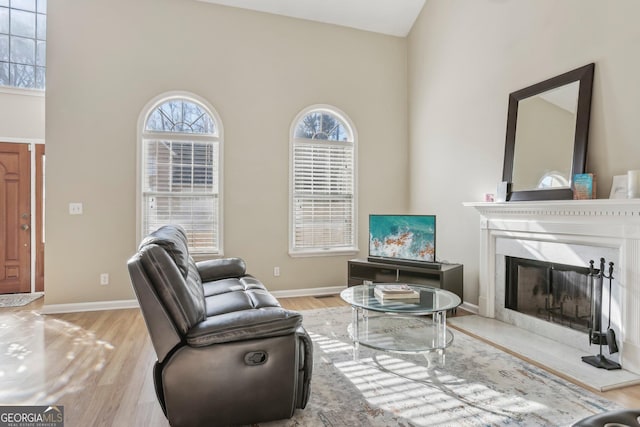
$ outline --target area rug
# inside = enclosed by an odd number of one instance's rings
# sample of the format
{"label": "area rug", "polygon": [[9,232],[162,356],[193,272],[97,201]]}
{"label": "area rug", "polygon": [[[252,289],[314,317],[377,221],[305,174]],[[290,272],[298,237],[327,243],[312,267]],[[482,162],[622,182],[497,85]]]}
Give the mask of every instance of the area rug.
{"label": "area rug", "polygon": [[0,307],[14,307],[23,306],[28,304],[43,296],[43,293],[30,293],[28,294],[10,294],[0,295]]}
{"label": "area rug", "polygon": [[454,330],[454,339],[443,360],[434,352],[414,355],[393,353],[374,350],[361,346],[356,356],[347,331],[351,318],[350,307],[302,311],[305,327],[314,341],[314,369],[311,387],[311,396],[306,409],[296,411],[291,420],[259,424],[264,427],[285,426],[496,426],[569,426],[586,416],[622,407],[586,390],[463,333]]}

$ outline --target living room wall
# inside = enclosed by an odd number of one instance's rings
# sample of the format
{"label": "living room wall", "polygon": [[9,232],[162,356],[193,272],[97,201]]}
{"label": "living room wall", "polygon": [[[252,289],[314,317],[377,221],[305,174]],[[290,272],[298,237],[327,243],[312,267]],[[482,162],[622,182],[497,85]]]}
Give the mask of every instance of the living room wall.
{"label": "living room wall", "polygon": [[509,93],[592,62],[596,63],[587,164],[587,171],[597,174],[598,198],[608,198],[613,175],[625,174],[627,170],[640,168],[640,120],[636,117],[640,111],[640,95],[637,90],[640,73],[640,58],[635,53],[640,40],[637,18],[640,14],[640,2],[629,0],[606,2],[598,0],[505,0],[428,0],[408,38],[409,121],[410,155],[410,203],[412,211],[438,214],[438,249],[440,258],[463,263],[465,268],[464,300],[476,305],[478,298],[479,216],[473,208],[463,207],[462,202],[482,201],[484,193],[494,193],[502,175],[508,99]]}
{"label": "living room wall", "polygon": [[[90,1],[58,0],[49,4],[48,27],[46,122],[47,161],[46,250],[45,263],[46,305],[133,299],[126,262],[136,249],[136,125],[142,108],[153,98],[167,91],[189,91],[209,101],[220,114],[224,128],[224,255],[245,258],[249,272],[262,280],[270,290],[292,290],[345,285],[348,256],[291,259],[288,254],[288,163],[289,131],[293,118],[304,108],[317,103],[333,105],[348,114],[358,131],[359,241],[362,256],[367,252],[367,215],[372,212],[404,212],[408,207],[408,159],[406,39],[187,0],[94,0]],[[83,202],[84,214],[71,216],[67,211],[69,202]],[[111,284],[99,286],[99,274],[110,273]],[[280,266],[281,277],[273,277],[273,266]]]}
{"label": "living room wall", "polygon": [[0,123],[0,141],[25,142],[43,142],[45,135],[45,102],[44,93],[38,91],[14,89],[10,88],[2,88],[0,91]]}

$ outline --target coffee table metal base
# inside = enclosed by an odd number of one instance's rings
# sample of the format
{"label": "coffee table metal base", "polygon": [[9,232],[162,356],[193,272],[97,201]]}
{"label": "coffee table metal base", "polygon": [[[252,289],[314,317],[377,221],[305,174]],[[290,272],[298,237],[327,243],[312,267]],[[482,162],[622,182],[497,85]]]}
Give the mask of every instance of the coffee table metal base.
{"label": "coffee table metal base", "polygon": [[415,316],[387,313],[373,312],[357,307],[352,307],[352,322],[349,326],[349,332],[356,348],[360,345],[380,350],[401,353],[420,353],[435,350],[443,350],[450,345],[453,340],[453,333],[447,329],[446,318],[446,311],[433,312],[432,318],[427,316]]}

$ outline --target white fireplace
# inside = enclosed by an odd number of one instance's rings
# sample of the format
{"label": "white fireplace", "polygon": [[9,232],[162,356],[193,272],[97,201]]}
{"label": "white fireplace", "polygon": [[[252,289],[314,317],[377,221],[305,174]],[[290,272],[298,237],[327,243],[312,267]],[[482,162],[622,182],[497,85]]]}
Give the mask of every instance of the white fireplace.
{"label": "white fireplace", "polygon": [[[481,234],[479,292],[478,308],[481,316],[497,319],[557,341],[594,353],[593,347],[589,348],[588,334],[573,330],[507,309],[504,304],[506,275],[505,256],[584,267],[588,266],[589,260],[594,260],[598,269],[601,257],[614,264],[611,299],[612,305],[611,325],[615,331],[620,352],[612,356],[605,352],[607,357],[620,363],[625,370],[640,374],[640,200],[599,199],[595,200],[583,200],[488,203],[465,203],[478,210],[481,216],[480,225]],[[605,281],[603,301],[603,311],[608,312],[609,285]],[[605,328],[610,320],[605,318]]]}

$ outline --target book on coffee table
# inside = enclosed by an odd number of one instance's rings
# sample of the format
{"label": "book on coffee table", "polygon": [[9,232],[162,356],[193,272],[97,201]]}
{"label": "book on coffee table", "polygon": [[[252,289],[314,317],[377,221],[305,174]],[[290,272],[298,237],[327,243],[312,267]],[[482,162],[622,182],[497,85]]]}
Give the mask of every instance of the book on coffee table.
{"label": "book on coffee table", "polygon": [[377,284],[375,287],[376,290],[387,293],[408,293],[415,292],[409,285],[405,284]]}
{"label": "book on coffee table", "polygon": [[420,300],[420,293],[412,288],[405,284],[382,284],[376,286],[374,290],[374,294],[378,299],[383,301],[388,300]]}

